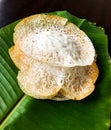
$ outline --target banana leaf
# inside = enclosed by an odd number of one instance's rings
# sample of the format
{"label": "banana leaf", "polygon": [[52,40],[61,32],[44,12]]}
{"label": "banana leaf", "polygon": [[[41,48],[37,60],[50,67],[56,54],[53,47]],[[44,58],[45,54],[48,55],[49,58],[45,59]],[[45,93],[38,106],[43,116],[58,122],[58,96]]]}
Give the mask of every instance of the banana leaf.
{"label": "banana leaf", "polygon": [[105,30],[101,27],[97,27],[95,24],[84,19],[81,19],[73,15],[66,11],[57,11],[55,12],[51,12],[50,14],[58,15],[67,18],[71,22],[75,24],[87,34],[92,41],[96,50],[97,54],[97,63],[99,70],[99,76],[95,85],[96,86],[94,91],[91,95],[84,99],[80,101],[64,101],[60,102],[58,101],[46,100],[34,99],[29,96],[24,94],[20,89],[16,78],[18,70],[13,63],[10,58],[8,53],[8,49],[13,45],[13,34],[15,25],[20,21],[17,21],[0,29],[0,130],[110,130],[110,124],[111,102],[111,60],[108,54],[108,40],[105,34]]}

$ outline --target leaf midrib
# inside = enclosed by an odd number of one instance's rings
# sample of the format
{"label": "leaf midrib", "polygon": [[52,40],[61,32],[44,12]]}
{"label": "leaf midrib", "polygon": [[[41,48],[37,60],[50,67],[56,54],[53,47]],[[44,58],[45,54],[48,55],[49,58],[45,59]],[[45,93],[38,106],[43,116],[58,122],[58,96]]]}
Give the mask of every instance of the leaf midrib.
{"label": "leaf midrib", "polygon": [[11,107],[11,111],[10,109],[9,111],[2,120],[1,123],[0,130],[3,130],[7,123],[7,125],[11,122],[10,118],[11,120],[10,116],[11,118],[13,114],[17,109],[20,105],[21,103],[22,105],[22,103],[25,99],[26,97],[27,99],[27,95],[26,94],[22,94],[22,95],[18,100],[17,102],[16,100],[16,102],[12,108]]}

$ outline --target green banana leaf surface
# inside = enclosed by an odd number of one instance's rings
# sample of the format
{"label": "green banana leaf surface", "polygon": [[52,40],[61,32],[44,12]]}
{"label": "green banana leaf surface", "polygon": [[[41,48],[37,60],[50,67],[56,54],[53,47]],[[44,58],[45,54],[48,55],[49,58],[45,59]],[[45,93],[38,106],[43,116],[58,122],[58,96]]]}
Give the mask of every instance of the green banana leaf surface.
{"label": "green banana leaf surface", "polygon": [[78,101],[61,101],[63,102],[48,100],[44,100],[34,99],[29,96],[24,94],[20,89],[18,85],[16,77],[18,72],[18,70],[13,63],[10,58],[8,53],[8,49],[13,45],[13,36],[14,28],[19,21],[17,21],[0,29],[0,130],[110,130],[110,124],[111,102],[111,60],[108,54],[108,40],[104,30],[102,27],[98,27],[93,23],[86,20],[74,16],[66,11],[57,11],[55,12],[51,12],[50,14],[58,15],[67,18],[71,22],[75,24],[87,34],[92,41],[96,50],[97,56],[97,63],[99,70],[99,76],[95,85],[95,89],[93,93],[85,99]]}

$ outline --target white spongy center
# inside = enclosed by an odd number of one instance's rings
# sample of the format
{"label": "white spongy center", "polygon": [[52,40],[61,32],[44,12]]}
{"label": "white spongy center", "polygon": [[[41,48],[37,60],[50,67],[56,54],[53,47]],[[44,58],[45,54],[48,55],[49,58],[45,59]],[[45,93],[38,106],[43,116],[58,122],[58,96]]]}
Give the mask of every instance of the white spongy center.
{"label": "white spongy center", "polygon": [[43,62],[52,63],[56,65],[69,67],[78,66],[83,66],[92,64],[93,60],[94,62],[95,51],[91,41],[90,40],[84,33],[84,35],[80,35],[78,32],[75,34],[69,34],[64,31],[56,30],[52,30],[50,29],[48,30],[45,29],[41,31],[36,30],[32,32],[29,32],[22,40],[20,47],[24,53],[32,58],[36,59]]}
{"label": "white spongy center", "polygon": [[[87,92],[87,88],[88,90],[91,88],[87,87],[91,85],[89,84],[92,84],[93,80],[92,81],[91,76],[92,70],[91,72],[92,66],[78,67],[73,67],[69,68],[53,66],[46,64],[38,62],[35,62],[30,68],[28,71],[20,71],[18,77],[19,82],[22,86],[22,90],[28,94],[33,96],[36,97],[42,95],[50,95],[53,93],[57,94],[58,92],[61,88],[66,91],[66,94],[68,91],[68,95],[74,95],[71,97],[75,96],[79,95],[79,94]],[[57,88],[57,92],[56,90]]]}

